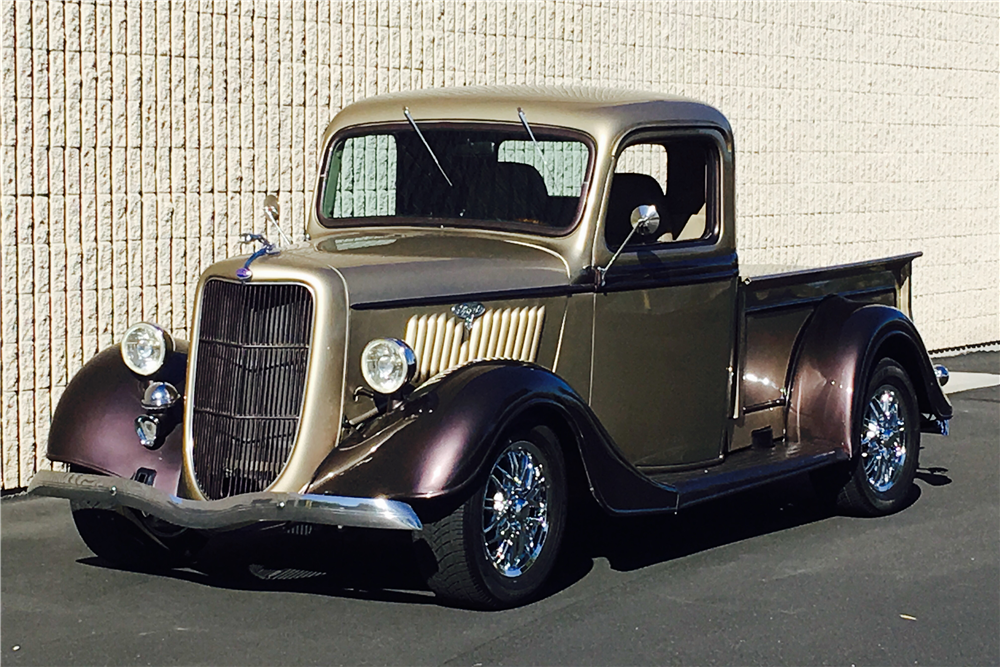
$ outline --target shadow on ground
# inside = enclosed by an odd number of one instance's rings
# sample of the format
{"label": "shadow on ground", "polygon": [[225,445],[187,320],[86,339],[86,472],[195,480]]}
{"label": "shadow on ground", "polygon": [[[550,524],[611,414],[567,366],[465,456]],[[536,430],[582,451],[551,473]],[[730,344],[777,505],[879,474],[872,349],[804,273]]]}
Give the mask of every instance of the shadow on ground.
{"label": "shadow on ground", "polygon": [[693,507],[678,514],[628,518],[612,518],[594,511],[588,525],[576,525],[574,541],[577,549],[591,558],[606,558],[613,570],[631,571],[732,543],[828,518],[834,514],[829,504],[820,502],[814,493],[808,477],[804,475],[739,494]]}
{"label": "shadow on ground", "polygon": [[[435,602],[417,567],[415,550],[408,533],[299,526],[250,528],[214,536],[207,541],[194,568],[155,572],[160,575],[216,587],[246,590],[302,592],[309,594],[420,604]],[[829,518],[833,513],[829,505],[818,500],[805,474],[724,499],[705,503],[675,515],[611,518],[592,506],[580,508],[569,526],[561,561],[552,577],[547,595],[569,587],[590,573],[595,559],[606,559],[614,571],[632,571],[725,545]],[[933,487],[949,483],[943,469],[921,469],[917,477]],[[96,556],[79,561],[88,566],[113,568]],[[915,484],[912,501],[921,493]]]}

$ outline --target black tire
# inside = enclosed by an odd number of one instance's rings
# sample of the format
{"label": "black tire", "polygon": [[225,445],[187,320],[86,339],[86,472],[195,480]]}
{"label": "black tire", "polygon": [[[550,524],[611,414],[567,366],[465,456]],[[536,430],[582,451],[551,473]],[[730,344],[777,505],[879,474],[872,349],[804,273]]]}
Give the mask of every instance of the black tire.
{"label": "black tire", "polygon": [[849,514],[861,516],[881,516],[899,511],[908,505],[918,464],[920,444],[920,415],[914,388],[905,370],[894,359],[884,358],[873,368],[865,387],[865,392],[853,418],[853,455],[849,466],[841,472],[838,479],[836,469],[827,471],[827,480],[841,481],[834,500],[839,510]]}
{"label": "black tire", "polygon": [[[556,561],[565,529],[567,510],[567,485],[565,460],[557,438],[551,430],[543,426],[512,431],[492,457],[478,486],[461,505],[442,519],[426,523],[416,539],[426,545],[431,557],[422,564],[429,588],[444,602],[459,606],[483,609],[497,609],[518,606],[534,599],[542,589]],[[506,500],[496,494],[488,498],[502,474],[493,471],[514,461],[524,461],[523,455],[542,473],[541,483],[532,487],[532,481],[511,486],[517,490]],[[528,542],[514,552],[534,554],[525,557],[522,567],[516,567],[521,560],[515,559],[503,564],[504,557],[487,555],[487,545],[500,537],[501,526],[509,529],[505,533]],[[528,535],[538,536],[542,522],[540,515],[544,516],[546,531],[535,545]],[[485,531],[484,526],[488,516],[494,519],[495,530]],[[539,493],[544,494],[544,500],[538,501]]]}
{"label": "black tire", "polygon": [[128,569],[152,571],[186,566],[192,562],[194,555],[203,543],[202,537],[194,531],[182,528],[139,513],[129,508],[108,509],[89,506],[85,503],[71,502],[73,518],[80,536],[93,553],[111,564]]}

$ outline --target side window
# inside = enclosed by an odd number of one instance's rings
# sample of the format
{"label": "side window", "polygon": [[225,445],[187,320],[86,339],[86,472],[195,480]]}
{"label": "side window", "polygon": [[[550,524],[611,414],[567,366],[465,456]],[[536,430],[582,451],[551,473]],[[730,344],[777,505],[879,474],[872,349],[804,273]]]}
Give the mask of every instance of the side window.
{"label": "side window", "polygon": [[660,224],[657,233],[644,237],[635,234],[629,242],[629,246],[695,241],[710,237],[715,228],[709,222],[714,214],[712,176],[715,162],[715,144],[706,138],[694,137],[635,143],[628,146],[618,157],[610,191],[604,239],[611,250],[617,250],[631,230],[631,212],[639,205],[655,205],[660,216]]}

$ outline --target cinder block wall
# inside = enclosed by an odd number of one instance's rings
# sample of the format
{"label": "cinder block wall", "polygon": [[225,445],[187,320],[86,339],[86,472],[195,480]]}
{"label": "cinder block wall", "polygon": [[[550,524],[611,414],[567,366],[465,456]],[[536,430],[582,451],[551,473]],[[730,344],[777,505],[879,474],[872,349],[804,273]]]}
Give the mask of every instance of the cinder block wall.
{"label": "cinder block wall", "polygon": [[50,467],[43,455],[51,414],[67,382],[87,359],[119,339],[130,322],[151,319],[184,336],[197,277],[205,265],[236,251],[238,232],[263,228],[259,202],[268,191],[280,194],[286,226],[299,235],[323,126],[345,104],[376,93],[410,88],[492,83],[581,84],[667,91],[705,100],[729,115],[738,139],[739,244],[743,262],[822,265],[923,249],[914,277],[914,316],[932,350],[1000,339],[998,272],[998,108],[999,5],[992,3],[897,3],[436,2],[356,1],[161,2],[0,0],[0,344],[3,490],[23,487],[38,468]]}

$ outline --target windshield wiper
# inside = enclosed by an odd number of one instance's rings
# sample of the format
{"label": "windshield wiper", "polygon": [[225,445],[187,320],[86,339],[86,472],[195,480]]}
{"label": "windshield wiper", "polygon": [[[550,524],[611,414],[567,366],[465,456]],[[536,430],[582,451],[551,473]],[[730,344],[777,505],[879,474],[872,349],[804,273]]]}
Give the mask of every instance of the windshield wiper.
{"label": "windshield wiper", "polygon": [[528,133],[534,145],[534,147],[545,168],[548,173],[552,174],[552,171],[544,156],[539,143],[535,137],[533,132],[528,122],[525,114],[522,108],[518,107],[517,112],[522,124]]}
{"label": "windshield wiper", "polygon": [[403,110],[404,115],[411,125],[423,143],[442,175],[451,187],[455,187],[443,168],[434,152],[417,125],[409,111],[408,107],[404,107]]}

